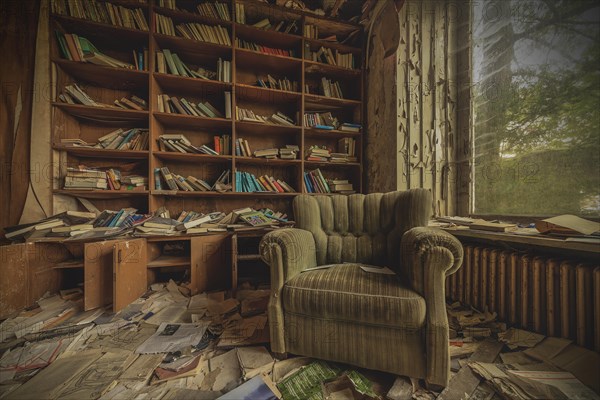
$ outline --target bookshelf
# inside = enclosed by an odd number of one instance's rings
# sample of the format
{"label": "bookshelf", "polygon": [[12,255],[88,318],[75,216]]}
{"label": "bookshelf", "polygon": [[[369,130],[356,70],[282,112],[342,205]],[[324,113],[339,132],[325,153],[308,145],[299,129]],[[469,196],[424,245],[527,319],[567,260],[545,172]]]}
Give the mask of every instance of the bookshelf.
{"label": "bookshelf", "polygon": [[[110,24],[52,12],[50,26],[53,93],[52,151],[55,162],[52,173],[55,195],[87,198],[99,209],[138,208],[139,212],[151,212],[164,205],[174,216],[184,209],[205,212],[217,210],[226,211],[249,206],[259,208],[267,207],[291,214],[291,200],[297,193],[307,193],[303,174],[318,168],[329,179],[348,179],[356,192],[362,192],[362,147],[364,134],[363,85],[363,47],[304,37],[304,27],[308,25],[318,28],[319,38],[335,34],[344,37],[360,29],[359,25],[252,0],[221,0],[231,16],[231,21],[198,14],[197,6],[207,2],[177,0],[178,9],[162,8],[159,1],[107,0],[112,6],[133,10],[144,17],[148,30]],[[86,190],[64,189],[63,182],[67,167],[79,165],[100,169],[117,168],[123,173],[148,177],[146,190]],[[224,171],[230,170],[232,190],[225,192],[156,189],[154,170],[162,166],[184,177],[190,175],[211,183]],[[85,37],[102,53],[121,62],[135,65],[134,70],[66,59],[54,31]],[[61,139],[80,139],[90,144],[117,128],[148,130],[148,145],[145,149],[129,150],[69,146],[62,143]],[[217,70],[217,63],[228,60],[230,64],[230,80],[206,79],[171,74],[168,68],[159,73],[156,53],[169,50],[191,69]],[[173,152],[161,149],[157,143],[160,135],[183,134],[194,146],[209,145],[212,149],[214,136],[229,135],[231,153],[215,155]],[[114,100],[136,96],[147,102],[147,110],[141,110],[71,104],[59,100],[58,96],[66,86],[78,84],[95,101],[112,105]],[[296,193],[262,192],[236,192],[236,171],[249,172],[257,177],[265,175],[284,180]],[[356,144],[356,162],[339,163],[306,161],[306,152],[312,146],[325,146],[337,152],[338,140],[352,137]],[[197,104],[208,101],[222,116],[208,117],[161,111],[158,95],[166,95]],[[304,126],[303,115],[310,112],[330,113],[340,121],[363,125],[362,132],[317,129]],[[245,139],[252,150],[298,146],[297,159],[270,159],[236,155],[235,144],[239,138]],[[183,24],[226,30],[231,45],[182,37],[176,29]],[[237,106],[265,117],[280,112],[296,121],[293,126],[236,120]],[[355,69],[313,60],[312,54],[322,48],[352,57]],[[339,83],[344,99],[324,96],[319,86],[323,78]],[[257,80],[265,78],[268,74],[276,80],[289,80],[288,89],[257,86]],[[265,18],[282,27],[281,32],[259,29],[251,25]],[[176,30],[176,36],[166,34],[156,23],[163,17],[169,18]],[[237,46],[241,41],[279,50],[259,51]],[[240,6],[244,7],[246,24],[240,23],[236,14]],[[231,115],[225,113],[226,93],[230,93]],[[133,51],[142,54],[143,60],[134,60]]]}

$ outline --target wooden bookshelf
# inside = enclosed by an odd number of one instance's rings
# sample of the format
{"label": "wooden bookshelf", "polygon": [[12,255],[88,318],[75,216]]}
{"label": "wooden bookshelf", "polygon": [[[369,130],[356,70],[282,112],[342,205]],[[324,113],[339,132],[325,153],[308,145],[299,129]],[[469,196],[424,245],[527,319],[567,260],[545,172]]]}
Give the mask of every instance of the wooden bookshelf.
{"label": "wooden bookshelf", "polygon": [[[126,8],[141,8],[150,31],[128,28],[54,13],[50,15],[50,49],[53,66],[53,133],[52,146],[53,158],[60,161],[53,171],[54,195],[87,198],[99,208],[115,209],[129,205],[149,213],[165,205],[174,215],[182,210],[209,211],[228,211],[245,205],[267,207],[291,214],[291,199],[299,193],[306,192],[303,173],[320,167],[326,178],[349,179],[357,192],[362,192],[362,151],[364,132],[363,47],[303,37],[304,24],[316,25],[324,35],[338,34],[342,36],[361,29],[359,25],[253,0],[223,0],[228,4],[231,21],[202,16],[195,11],[200,1],[183,1],[178,11],[160,7],[158,0],[142,3],[126,0],[113,2]],[[234,190],[235,171],[249,172],[257,176],[265,174],[286,181],[297,193],[195,192],[156,190],[154,184],[154,169],[164,166],[183,176],[191,175],[212,182],[223,170],[230,170]],[[83,190],[63,189],[64,164],[109,165],[118,168],[119,163],[137,163],[132,172],[148,177],[147,191]],[[110,67],[68,60],[62,57],[54,30],[87,38],[103,53],[124,62],[135,64],[132,51],[148,51],[144,70]],[[227,82],[211,79],[207,80],[157,72],[156,52],[165,48],[178,55],[185,64],[215,71],[218,58],[231,62],[231,81]],[[134,151],[61,145],[61,138],[82,139],[90,143],[116,128],[140,128],[149,130],[148,149]],[[172,19],[174,25],[181,23],[196,23],[226,28],[231,46],[157,33],[155,22],[158,14]],[[183,133],[195,144],[213,146],[212,136],[230,135],[232,154],[214,155],[180,153],[160,150],[156,142],[161,134]],[[210,118],[159,111],[157,95],[164,94],[195,101],[208,101],[225,115],[225,92],[231,92],[231,118]],[[96,107],[60,102],[57,97],[65,85],[77,83],[96,101],[108,104],[125,96],[135,95],[147,101],[148,111],[128,110],[113,107]],[[355,138],[357,162],[339,163],[306,161],[306,151],[313,145],[324,145],[336,151],[337,141],[343,138]],[[300,149],[296,160],[244,157],[235,155],[235,143],[238,138],[246,139],[253,150],[297,145]],[[303,115],[309,112],[331,112],[339,121],[363,124],[363,132],[315,129],[303,126]],[[296,127],[235,120],[236,105],[266,116],[279,111],[295,119]],[[314,61],[308,57],[307,50],[315,51],[322,47],[354,56],[355,69]],[[256,86],[256,79],[268,74],[279,79],[286,78],[297,84],[296,92]],[[259,29],[250,25],[264,17],[277,21],[295,22],[297,30],[287,33]],[[322,77],[338,81],[347,98],[341,99],[324,96],[314,89]],[[237,47],[237,38],[264,46],[294,51],[293,57],[266,53]],[[244,4],[247,25],[236,22],[236,4]]]}

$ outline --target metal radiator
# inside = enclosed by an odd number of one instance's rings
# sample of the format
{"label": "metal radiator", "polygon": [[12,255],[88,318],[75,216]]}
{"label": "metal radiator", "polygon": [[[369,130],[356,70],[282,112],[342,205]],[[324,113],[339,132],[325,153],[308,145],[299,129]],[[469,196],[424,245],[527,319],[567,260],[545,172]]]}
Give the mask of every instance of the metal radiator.
{"label": "metal radiator", "polygon": [[466,244],[464,248],[464,265],[446,280],[446,297],[452,301],[460,301],[481,310],[486,309],[491,312],[497,312],[499,320],[521,328],[538,332],[546,335],[572,339],[580,345],[600,352],[600,267],[571,260],[546,257]]}

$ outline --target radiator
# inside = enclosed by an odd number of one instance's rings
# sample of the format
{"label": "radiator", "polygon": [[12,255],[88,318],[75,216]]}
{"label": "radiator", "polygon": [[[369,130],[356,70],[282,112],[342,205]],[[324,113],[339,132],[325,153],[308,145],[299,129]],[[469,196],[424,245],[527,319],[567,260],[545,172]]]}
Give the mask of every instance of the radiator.
{"label": "radiator", "polygon": [[466,244],[464,248],[464,265],[446,280],[446,298],[451,301],[460,301],[481,310],[486,310],[498,313],[498,319],[514,326],[552,336],[571,339],[580,345],[600,352],[600,267],[567,259],[559,259]]}

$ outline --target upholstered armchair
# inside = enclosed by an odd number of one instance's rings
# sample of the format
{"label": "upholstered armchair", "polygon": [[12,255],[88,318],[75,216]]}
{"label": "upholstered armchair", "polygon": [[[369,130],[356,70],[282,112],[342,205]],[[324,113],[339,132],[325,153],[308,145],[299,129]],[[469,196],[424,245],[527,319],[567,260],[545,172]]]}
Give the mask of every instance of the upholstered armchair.
{"label": "upholstered armchair", "polygon": [[[297,228],[276,230],[264,236],[260,245],[261,256],[271,269],[271,294],[268,310],[272,351],[313,357],[418,378],[423,378],[430,384],[446,386],[449,376],[448,324],[445,307],[445,278],[461,267],[463,252],[461,245],[453,236],[441,231],[425,227],[431,212],[431,194],[427,190],[416,189],[402,192],[325,196],[300,195],[293,200],[293,207]],[[397,275],[388,275],[364,271],[361,266],[390,267]],[[330,267],[318,269],[313,268],[326,265]]]}

